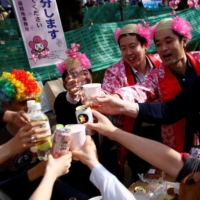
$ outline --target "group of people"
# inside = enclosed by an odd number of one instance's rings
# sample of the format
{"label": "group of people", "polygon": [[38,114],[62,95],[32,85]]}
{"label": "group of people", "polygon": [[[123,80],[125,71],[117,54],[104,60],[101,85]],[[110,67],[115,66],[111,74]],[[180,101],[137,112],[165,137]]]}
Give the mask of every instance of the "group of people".
{"label": "group of people", "polygon": [[[96,98],[99,104],[97,110],[91,111],[98,122],[86,124],[86,128],[96,131],[95,135],[87,137],[85,144],[81,150],[71,152],[65,156],[56,159],[49,155],[48,162],[43,161],[39,162],[34,154],[29,149],[37,143],[31,141],[31,135],[35,135],[37,139],[45,138],[46,129],[42,128],[38,129],[32,127],[38,127],[40,122],[30,123],[25,113],[27,109],[26,104],[27,100],[36,99],[42,91],[31,73],[20,70],[15,70],[3,73],[0,79],[0,105],[4,110],[0,118],[8,124],[2,124],[0,139],[2,152],[0,162],[1,181],[0,186],[1,190],[13,199],[66,199],[72,197],[79,199],[87,199],[100,193],[104,199],[135,199],[131,193],[119,182],[123,180],[124,165],[127,160],[131,169],[133,181],[139,180],[137,174],[146,171],[151,164],[157,167],[180,181],[190,173],[194,173],[193,178],[195,184],[200,181],[200,162],[198,158],[198,147],[195,154],[190,155],[190,151],[193,146],[193,139],[199,136],[199,102],[200,96],[198,92],[200,84],[200,52],[185,52],[186,45],[191,38],[192,27],[189,22],[178,16],[161,20],[150,29],[140,24],[126,24],[122,29],[118,28],[115,32],[115,39],[120,49],[122,56],[121,60],[108,68],[105,73],[102,85],[102,96]],[[79,45],[72,44],[71,49],[67,51],[68,57],[61,63],[57,67],[62,75],[63,85],[67,91],[58,95],[54,104],[57,123],[65,124],[76,124],[75,108],[83,103],[81,99],[80,82],[92,83],[92,74],[89,61],[86,56],[78,51]],[[83,66],[83,76],[75,80],[68,72],[68,69],[77,66]],[[158,54],[147,54],[146,52],[153,39]],[[81,162],[71,163],[72,155],[78,158]],[[23,188],[24,193],[19,192]],[[12,185],[16,186],[10,189]],[[55,180],[60,176],[59,180]]]}
{"label": "group of people", "polygon": [[[97,0],[99,1],[93,0],[86,0],[84,1],[83,2],[83,7],[92,7],[100,5],[103,5],[105,3],[101,0]],[[107,2],[106,0],[105,2]]]}
{"label": "group of people", "polygon": [[[180,92],[187,89],[199,77],[199,52],[185,52],[186,45],[191,38],[191,32],[192,28],[189,22],[177,16],[173,19],[171,18],[162,20],[149,30],[140,24],[128,24],[121,29],[117,29],[115,33],[115,39],[118,44],[122,54],[122,59],[117,63],[109,67],[105,73],[102,85],[102,91],[107,95],[114,95],[117,102],[116,97],[125,100],[124,105],[130,105],[124,109],[128,111],[134,105],[133,102],[138,102],[139,104],[134,107],[140,110],[138,118],[131,114],[135,110],[130,110],[130,113],[126,112],[120,112],[119,103],[116,107],[119,109],[116,113],[113,109],[114,104],[109,104],[109,98],[114,99],[108,96],[99,100],[100,105],[98,110],[107,115],[118,115],[114,117],[114,125],[128,132],[162,143],[180,153],[187,152],[186,154],[176,154],[180,156],[183,155],[183,161],[189,160],[192,166],[186,172],[191,172],[191,168],[197,164],[188,156],[193,144],[193,139],[198,135],[197,122],[194,126],[193,118],[187,116],[183,119],[186,112],[183,108],[188,101],[189,95],[171,107],[165,106],[172,103],[162,104],[161,108],[157,104],[149,105],[140,103],[157,102],[167,101],[174,98]],[[145,172],[148,168],[150,163],[162,169],[164,168],[157,163],[155,164],[154,160],[149,156],[143,156],[144,152],[150,151],[151,147],[145,151],[142,144],[138,151],[127,148],[127,145],[121,145],[122,141],[117,140],[116,149],[118,163],[115,165],[119,170],[116,174],[120,180],[123,180],[123,170],[126,159],[132,171],[132,181],[138,180],[138,173]],[[77,92],[75,85],[67,88],[65,101],[74,105],[81,105],[80,98],[76,101],[69,100],[69,96],[76,100],[77,96],[72,94]],[[154,40],[158,54],[147,54],[146,51],[151,44],[151,40]],[[164,170],[176,178],[183,164],[179,159],[181,167],[177,166],[175,175],[171,170]],[[106,129],[101,131],[88,124],[91,129],[95,129],[99,133],[113,140],[104,132],[110,132]],[[58,111],[55,103],[56,116],[63,111]],[[186,174],[184,168],[184,173],[181,177],[176,179],[180,181]],[[194,116],[197,121],[198,117],[198,108]],[[197,89],[197,84],[192,87]],[[156,161],[161,161],[155,156]],[[158,149],[164,147],[158,145]],[[198,155],[198,148],[195,153]],[[112,168],[108,169],[113,173]],[[61,105],[58,101],[56,105]],[[68,107],[65,112],[69,111]],[[178,109],[177,113],[174,108]],[[65,81],[71,77],[66,78]],[[113,144],[111,143],[111,150]],[[198,94],[194,93],[193,96]]]}

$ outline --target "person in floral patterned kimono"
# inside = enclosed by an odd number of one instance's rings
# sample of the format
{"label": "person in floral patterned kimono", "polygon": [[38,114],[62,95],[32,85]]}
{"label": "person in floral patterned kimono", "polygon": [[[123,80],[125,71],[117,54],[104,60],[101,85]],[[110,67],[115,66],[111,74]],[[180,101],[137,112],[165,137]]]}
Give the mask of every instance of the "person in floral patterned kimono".
{"label": "person in floral patterned kimono", "polygon": [[[163,63],[160,67],[155,69],[150,72],[143,82],[136,85],[119,89],[116,93],[123,99],[133,102],[152,102],[156,100],[159,102],[167,101],[175,97],[176,94],[185,89],[194,82],[194,81],[200,74],[200,52],[185,52],[185,48],[187,44],[189,39],[191,39],[191,32],[192,28],[189,22],[185,20],[178,16],[174,18],[170,18],[164,19],[151,28],[152,37],[156,46],[157,51]],[[162,137],[163,143],[179,152],[189,152],[191,148],[193,140],[193,135],[189,129],[185,125],[185,119],[184,119],[174,124],[167,126],[162,126]]]}
{"label": "person in floral patterned kimono", "polygon": [[[102,86],[103,91],[108,94],[112,94],[119,89],[123,87],[130,86],[143,81],[150,71],[160,65],[161,61],[158,54],[146,54],[146,49],[150,46],[151,42],[150,31],[149,27],[143,26],[140,24],[128,24],[121,29],[117,28],[115,32],[115,39],[119,46],[122,56],[121,60],[108,68],[105,73],[103,81]],[[142,123],[142,121],[134,121],[131,117],[121,115],[115,118],[116,122],[114,122],[118,127],[123,129],[128,132],[132,132],[134,126],[134,133],[137,133],[145,137],[156,140],[161,141],[161,130],[159,125],[154,126],[147,124]],[[149,165],[138,157],[134,155],[130,151],[127,155],[126,148],[118,144],[117,145],[117,150],[119,163],[123,173],[123,167],[127,159],[129,161],[128,163],[132,170],[132,176],[134,181],[138,180],[138,173],[141,173],[145,171]],[[134,159],[134,167],[130,162]]]}

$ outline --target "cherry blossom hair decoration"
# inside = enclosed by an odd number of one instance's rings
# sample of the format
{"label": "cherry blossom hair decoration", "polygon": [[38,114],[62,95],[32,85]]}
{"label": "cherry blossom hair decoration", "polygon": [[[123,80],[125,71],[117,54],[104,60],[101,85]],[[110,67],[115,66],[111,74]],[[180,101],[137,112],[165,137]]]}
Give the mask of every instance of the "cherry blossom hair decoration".
{"label": "cherry blossom hair decoration", "polygon": [[189,41],[192,37],[191,33],[192,29],[192,26],[191,28],[190,22],[189,22],[182,18],[178,16],[177,15],[174,19],[172,18],[167,18],[162,20],[154,25],[150,30],[151,34],[151,38],[153,39],[155,35],[155,33],[161,30],[167,29],[171,29],[181,35],[186,37]]}
{"label": "cherry blossom hair decoration", "polygon": [[114,34],[115,40],[118,43],[119,38],[121,35],[134,33],[139,35],[145,39],[146,41],[146,45],[145,45],[147,48],[150,47],[151,43],[152,40],[151,40],[149,28],[144,26],[140,24],[127,24],[129,25],[125,25],[122,29],[118,28],[116,29]]}
{"label": "cherry blossom hair decoration", "polygon": [[86,69],[90,69],[91,64],[89,60],[86,56],[85,54],[78,52],[79,44],[73,44],[75,43],[71,44],[71,49],[68,49],[66,52],[66,53],[68,57],[62,62],[56,65],[57,69],[60,73],[61,74],[63,74],[67,69],[78,66],[81,66]]}

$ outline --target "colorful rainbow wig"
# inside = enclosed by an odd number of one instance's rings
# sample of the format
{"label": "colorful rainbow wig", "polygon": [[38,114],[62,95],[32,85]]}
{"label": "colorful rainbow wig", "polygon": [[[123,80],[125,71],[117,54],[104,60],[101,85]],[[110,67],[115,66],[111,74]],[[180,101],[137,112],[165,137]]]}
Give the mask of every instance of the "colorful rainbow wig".
{"label": "colorful rainbow wig", "polygon": [[30,71],[18,70],[15,69],[11,71],[13,72],[3,72],[1,77],[0,78],[0,105],[2,108],[2,102],[10,102],[14,100],[20,101],[26,98],[30,98],[28,97],[34,98],[38,97],[41,93],[41,89],[35,79],[32,73],[28,72]]}

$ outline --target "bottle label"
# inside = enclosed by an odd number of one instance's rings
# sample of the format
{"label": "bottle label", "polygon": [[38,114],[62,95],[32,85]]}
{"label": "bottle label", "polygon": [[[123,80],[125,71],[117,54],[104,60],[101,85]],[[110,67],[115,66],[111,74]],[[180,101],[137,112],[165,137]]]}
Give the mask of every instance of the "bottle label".
{"label": "bottle label", "polygon": [[46,133],[47,136],[51,135],[50,124],[49,126],[49,121],[47,121],[39,119],[40,120],[35,119],[31,119],[31,122],[40,122],[40,121],[44,123],[40,126],[34,127],[35,129],[42,128],[47,128],[48,130]]}
{"label": "bottle label", "polygon": [[50,149],[52,147],[52,143],[50,135],[49,137],[42,139],[36,141],[45,140],[46,140],[46,142],[39,145],[37,145],[37,150],[43,151],[42,150]]}

